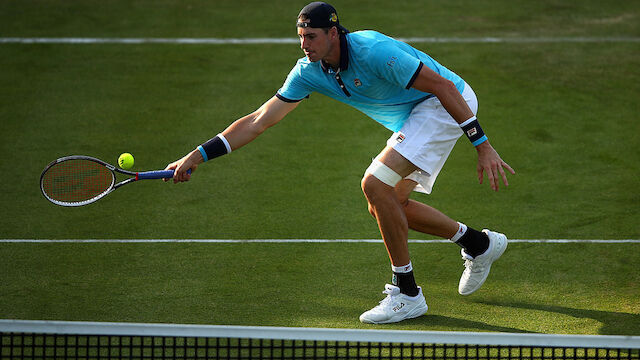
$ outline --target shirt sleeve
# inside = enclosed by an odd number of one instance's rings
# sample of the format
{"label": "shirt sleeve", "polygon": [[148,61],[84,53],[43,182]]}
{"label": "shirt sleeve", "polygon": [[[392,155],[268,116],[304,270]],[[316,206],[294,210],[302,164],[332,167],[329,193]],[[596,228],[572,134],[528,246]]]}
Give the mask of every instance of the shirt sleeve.
{"label": "shirt sleeve", "polygon": [[369,55],[370,65],[373,71],[380,77],[385,79],[390,82],[402,87],[408,89],[412,86],[414,81],[423,65],[419,58],[415,57],[389,42],[383,42],[375,46]]}
{"label": "shirt sleeve", "polygon": [[301,76],[301,72],[300,65],[296,64],[290,72],[281,88],[277,91],[276,96],[281,100],[287,102],[298,102],[308,97],[312,90],[306,85]]}

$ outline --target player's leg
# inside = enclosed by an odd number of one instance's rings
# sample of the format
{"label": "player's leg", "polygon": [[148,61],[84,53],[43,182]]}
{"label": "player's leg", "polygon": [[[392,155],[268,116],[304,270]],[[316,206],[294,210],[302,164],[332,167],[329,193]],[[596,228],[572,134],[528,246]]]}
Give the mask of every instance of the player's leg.
{"label": "player's leg", "polygon": [[392,264],[393,278],[393,285],[386,285],[384,293],[388,295],[379,305],[361,315],[360,320],[367,323],[390,323],[420,316],[427,312],[427,306],[422,291],[415,283],[408,247],[408,223],[403,207],[399,200],[395,191],[395,185],[405,176],[415,171],[416,167],[391,148],[386,148],[374,161],[367,171],[362,181],[362,188],[369,205],[369,210],[376,219]]}
{"label": "player's leg", "polygon": [[403,179],[395,187],[397,197],[402,205],[403,205],[409,228],[416,231],[440,237],[446,239],[450,239],[455,235],[458,230],[458,223],[438,210],[423,203],[413,200],[409,198],[414,189],[418,183],[409,179]]}
{"label": "player's leg", "polygon": [[395,191],[396,184],[404,177],[415,171],[416,167],[391,148],[386,148],[374,161],[365,174],[362,181],[362,190],[368,202],[369,211],[376,219],[383,239],[393,266],[404,266],[410,261],[407,243],[408,235],[408,225],[406,215]]}
{"label": "player's leg", "polygon": [[482,232],[469,227],[452,219],[440,211],[426,204],[410,199],[409,196],[417,184],[414,180],[404,179],[397,184],[395,188],[398,199],[403,206],[409,229],[427,234],[451,240],[462,248],[466,253],[474,257],[484,253],[489,248],[489,239],[487,235]]}
{"label": "player's leg", "polygon": [[458,290],[461,295],[468,295],[479,289],[487,279],[492,263],[500,257],[505,250],[508,242],[505,235],[485,229],[482,232],[455,221],[436,209],[420,202],[409,199],[410,193],[417,184],[414,180],[403,179],[395,188],[398,199],[404,208],[409,228],[413,230],[448,239],[461,247],[461,254],[465,262],[465,269],[461,277]]}
{"label": "player's leg", "polygon": [[[479,231],[451,219],[432,207],[409,199],[409,190],[414,184],[410,181],[402,181],[396,188],[399,199],[404,206],[408,227],[415,230],[449,239],[462,247],[461,253],[465,261],[466,268],[461,277],[459,285],[459,294],[467,295],[479,289],[488,275],[492,262],[498,259],[505,250],[507,243],[506,235],[486,230]],[[417,189],[430,194],[437,177],[462,132],[459,126],[442,106],[437,99],[433,98],[424,101],[416,106],[400,131],[394,134],[386,144],[390,146],[421,170],[408,175],[405,180],[413,180],[420,185]],[[462,94],[473,113],[477,113],[478,105],[476,95],[467,83]]]}

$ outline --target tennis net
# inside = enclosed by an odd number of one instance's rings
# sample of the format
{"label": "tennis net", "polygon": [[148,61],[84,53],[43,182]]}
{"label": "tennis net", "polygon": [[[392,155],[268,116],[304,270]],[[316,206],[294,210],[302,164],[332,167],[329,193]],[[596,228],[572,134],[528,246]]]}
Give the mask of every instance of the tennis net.
{"label": "tennis net", "polygon": [[0,320],[0,359],[433,359],[474,359],[478,360],[509,359],[551,360],[556,359],[640,359],[640,336],[543,335],[539,334],[444,332],[389,330],[369,330],[189,325],[45,321]]}

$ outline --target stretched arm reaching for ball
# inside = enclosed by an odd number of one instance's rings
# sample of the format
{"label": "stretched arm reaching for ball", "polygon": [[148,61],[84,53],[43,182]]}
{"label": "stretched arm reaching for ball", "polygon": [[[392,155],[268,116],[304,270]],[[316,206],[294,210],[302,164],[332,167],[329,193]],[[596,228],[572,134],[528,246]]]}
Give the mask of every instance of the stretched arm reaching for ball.
{"label": "stretched arm reaching for ball", "polygon": [[[252,141],[270,127],[275,125],[297,106],[300,102],[295,102],[291,103],[283,101],[274,96],[266,102],[258,109],[252,113],[237,120],[224,130],[222,134],[228,143],[231,150],[236,150]],[[174,170],[173,183],[188,181],[199,165],[205,161],[202,153],[199,149],[194,149],[183,157],[167,166],[165,170]],[[191,174],[186,172],[191,168]]]}

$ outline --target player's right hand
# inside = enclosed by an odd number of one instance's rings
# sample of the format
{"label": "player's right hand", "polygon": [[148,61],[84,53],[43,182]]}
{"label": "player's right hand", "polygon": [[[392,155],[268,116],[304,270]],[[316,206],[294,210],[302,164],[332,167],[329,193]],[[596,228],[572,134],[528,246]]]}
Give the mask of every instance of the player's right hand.
{"label": "player's right hand", "polygon": [[[189,181],[192,174],[197,170],[198,164],[203,162],[202,156],[198,150],[194,150],[179,160],[172,163],[168,164],[165,170],[174,170],[173,182],[176,183]],[[167,178],[168,179],[163,179],[165,182],[171,180]]]}

